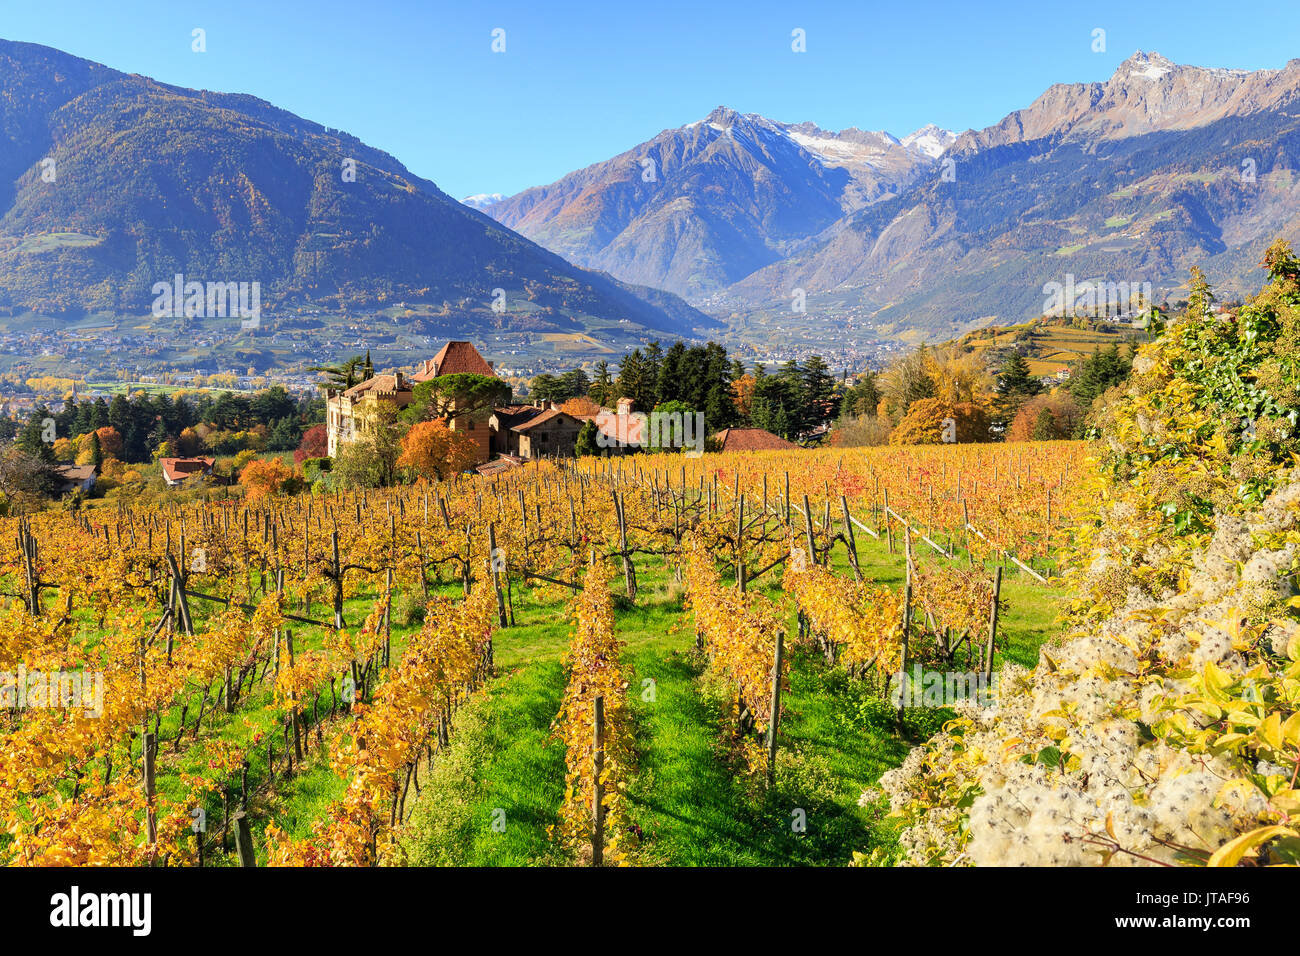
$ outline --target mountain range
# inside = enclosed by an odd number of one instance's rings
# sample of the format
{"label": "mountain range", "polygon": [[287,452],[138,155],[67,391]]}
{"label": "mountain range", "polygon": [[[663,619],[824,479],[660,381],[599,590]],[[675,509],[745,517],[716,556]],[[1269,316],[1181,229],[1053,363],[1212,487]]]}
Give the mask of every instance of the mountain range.
{"label": "mountain range", "polygon": [[[929,126],[904,139],[856,130],[828,134],[810,123],[791,125],[719,108],[704,120],[666,132],[616,157],[485,207],[491,216],[570,259],[624,279],[675,291],[744,334],[791,310],[794,295],[803,293],[811,322],[833,332],[848,319],[865,334],[918,339],[1041,314],[1047,282],[1150,282],[1156,301],[1177,297],[1192,265],[1201,265],[1225,297],[1245,295],[1260,285],[1259,255],[1272,237],[1300,237],[1300,135],[1300,59],[1278,70],[1244,71],[1187,66],[1139,50],[1103,82],[1058,84],[993,126],[956,135]],[[641,175],[646,159],[657,162],[657,179]]]}
{"label": "mountain range", "polygon": [[446,323],[469,329],[502,328],[582,333],[589,315],[662,334],[685,334],[714,322],[668,292],[638,288],[572,264],[451,198],[391,157],[338,130],[307,121],[253,97],[183,89],[114,70],[46,47],[0,40],[0,308],[59,316],[85,312],[148,313],[154,286],[178,274],[202,282],[259,282],[263,306],[275,311],[306,304],[360,313],[401,301],[434,303]]}
{"label": "mountain range", "polygon": [[719,106],[705,118],[661,134],[613,158],[567,175],[557,182],[482,206],[495,219],[576,263],[605,271],[629,281],[660,288],[700,301],[763,268],[795,255],[806,242],[851,212],[895,195],[926,173],[956,136],[931,125],[900,141],[887,133],[850,129],[831,133],[811,123],[786,124]]}
{"label": "mountain range", "polygon": [[958,134],[928,125],[901,139],[885,132],[781,122],[723,107],[614,156],[513,196],[482,194],[458,202],[384,152],[250,96],[182,89],[36,45],[0,41],[0,315],[147,314],[155,285],[179,275],[205,282],[257,282],[271,314],[315,309],[346,315],[384,312],[393,321],[559,342],[574,354],[657,337],[709,335],[782,347],[942,338],[981,325],[1019,322],[1043,312],[1046,284],[1097,280],[1151,286],[1154,300],[1177,299],[1192,265],[1202,266],[1224,299],[1257,289],[1261,251],[1275,236],[1300,239],[1300,59],[1274,70],[1243,71],[1179,65],[1155,53],[1135,53],[1104,82],[1059,84],[990,127]]}

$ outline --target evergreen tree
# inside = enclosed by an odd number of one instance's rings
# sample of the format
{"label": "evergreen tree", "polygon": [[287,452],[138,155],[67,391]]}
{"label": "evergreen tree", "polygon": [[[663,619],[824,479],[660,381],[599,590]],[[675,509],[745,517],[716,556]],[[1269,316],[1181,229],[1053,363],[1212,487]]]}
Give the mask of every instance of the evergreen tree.
{"label": "evergreen tree", "polygon": [[541,373],[529,381],[529,397],[535,402],[545,403],[557,400],[557,396],[559,392],[559,383],[557,379],[548,373]]}
{"label": "evergreen tree", "polygon": [[592,400],[601,406],[609,406],[615,399],[616,387],[610,375],[608,361],[602,360],[596,364],[596,373],[595,378],[589,388],[588,393]]}
{"label": "evergreen tree", "polygon": [[575,455],[579,457],[599,455],[601,450],[597,443],[597,427],[594,420],[588,419],[581,428],[576,438]]}
{"label": "evergreen tree", "polygon": [[859,377],[857,383],[845,392],[840,405],[840,419],[848,420],[865,415],[875,415],[881,398],[881,394],[873,372],[868,371]]}
{"label": "evergreen tree", "polygon": [[1089,407],[1098,396],[1126,379],[1131,371],[1131,361],[1120,354],[1118,346],[1113,344],[1105,349],[1098,348],[1093,354],[1073,369],[1067,388],[1075,401],[1085,408]]}
{"label": "evergreen tree", "polygon": [[91,418],[91,428],[96,429],[110,425],[109,414],[109,409],[107,404],[103,398],[100,397],[95,400],[92,411]]}
{"label": "evergreen tree", "polygon": [[1055,419],[1049,407],[1043,407],[1036,418],[1031,436],[1034,441],[1045,441],[1054,439],[1058,437]]}
{"label": "evergreen tree", "polygon": [[1000,395],[1011,397],[1032,397],[1042,390],[1041,380],[1031,375],[1028,364],[1021,354],[1014,352],[1002,362],[997,377],[997,390]]}
{"label": "evergreen tree", "polygon": [[46,464],[53,464],[55,460],[51,442],[46,442],[47,428],[45,421],[53,417],[47,407],[42,404],[33,410],[26,425],[18,433],[16,444],[27,455]]}
{"label": "evergreen tree", "polygon": [[639,410],[644,410],[639,401],[645,391],[644,370],[644,362],[641,350],[637,348],[626,354],[620,364],[617,384],[619,397],[631,398]]}
{"label": "evergreen tree", "polygon": [[669,347],[663,357],[660,367],[657,385],[657,396],[660,403],[684,400],[683,366],[687,358],[687,349],[683,341],[678,340]]}
{"label": "evergreen tree", "polygon": [[646,347],[642,359],[642,384],[640,392],[634,396],[638,408],[645,410],[653,408],[665,399],[659,395],[659,382],[662,372],[664,353],[659,341],[655,340]]}
{"label": "evergreen tree", "polygon": [[580,368],[576,368],[563,374],[558,381],[563,396],[562,401],[587,395],[591,384],[586,372]]}
{"label": "evergreen tree", "polygon": [[777,432],[785,437],[792,432],[796,434],[805,430],[809,425],[809,417],[806,405],[803,370],[796,360],[792,359],[783,364],[775,378],[780,384],[782,398],[776,403],[776,407],[784,411],[785,432]]}
{"label": "evergreen tree", "polygon": [[819,426],[830,420],[834,413],[835,405],[833,400],[836,384],[825,361],[819,355],[813,355],[804,364],[801,371],[802,410],[805,423],[810,428]]}
{"label": "evergreen tree", "polygon": [[707,430],[714,431],[733,426],[738,420],[732,387],[731,368],[725,348],[719,344],[711,342],[704,348],[704,399],[702,404],[686,401],[687,406],[704,411]]}
{"label": "evergreen tree", "polygon": [[271,451],[291,451],[297,448],[301,440],[301,430],[295,418],[287,416],[278,420],[269,431],[267,438],[267,448]]}
{"label": "evergreen tree", "polygon": [[798,380],[782,373],[775,376],[767,375],[756,378],[754,396],[751,406],[751,421],[754,427],[761,428],[787,439],[798,432],[797,410],[801,400]]}

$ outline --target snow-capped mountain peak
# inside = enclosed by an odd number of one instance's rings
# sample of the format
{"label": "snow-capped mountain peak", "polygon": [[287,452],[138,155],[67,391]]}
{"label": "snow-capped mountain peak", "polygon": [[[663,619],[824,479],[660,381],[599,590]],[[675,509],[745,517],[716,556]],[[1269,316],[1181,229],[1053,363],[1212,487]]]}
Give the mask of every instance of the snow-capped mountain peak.
{"label": "snow-capped mountain peak", "polygon": [[1154,81],[1158,81],[1177,68],[1177,64],[1156,52],[1148,54],[1139,50],[1117,68],[1115,78],[1133,78]]}
{"label": "snow-capped mountain peak", "polygon": [[905,147],[916,149],[932,158],[938,158],[957,138],[957,134],[932,124],[928,124],[905,137],[901,141]]}
{"label": "snow-capped mountain peak", "polygon": [[461,200],[462,204],[466,205],[481,211],[486,209],[491,206],[502,201],[506,198],[503,194],[497,193],[488,194],[484,193],[466,197]]}

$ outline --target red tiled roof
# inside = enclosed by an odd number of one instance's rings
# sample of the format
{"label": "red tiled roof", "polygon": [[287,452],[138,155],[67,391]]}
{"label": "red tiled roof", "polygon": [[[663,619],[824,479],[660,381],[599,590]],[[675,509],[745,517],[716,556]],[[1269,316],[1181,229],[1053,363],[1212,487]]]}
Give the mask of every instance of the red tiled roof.
{"label": "red tiled roof", "polygon": [[717,432],[714,439],[720,452],[736,452],[770,450],[797,449],[799,446],[763,429],[755,428],[729,428]]}
{"label": "red tiled roof", "polygon": [[473,374],[495,376],[495,372],[472,344],[467,341],[448,341],[432,360],[426,360],[412,377],[415,382],[422,382],[438,376],[450,374]]}
{"label": "red tiled roof", "polygon": [[519,424],[512,426],[511,430],[518,432],[525,432],[545,423],[552,421],[558,418],[565,418],[577,423],[578,419],[571,415],[556,409],[549,409]]}
{"label": "red tiled roof", "polygon": [[205,474],[210,472],[215,462],[215,458],[209,457],[187,458],[165,458],[159,459],[165,477],[171,481],[180,480],[198,474]]}

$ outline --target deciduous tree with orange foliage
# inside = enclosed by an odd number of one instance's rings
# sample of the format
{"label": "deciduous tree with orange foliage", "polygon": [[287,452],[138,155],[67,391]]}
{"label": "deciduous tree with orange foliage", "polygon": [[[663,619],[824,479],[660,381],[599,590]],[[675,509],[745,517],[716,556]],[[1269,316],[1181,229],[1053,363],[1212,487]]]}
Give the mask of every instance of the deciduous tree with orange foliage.
{"label": "deciduous tree with orange foliage", "polygon": [[747,421],[751,414],[756,382],[755,377],[751,374],[747,373],[733,381],[732,386],[733,396],[737,412]]}
{"label": "deciduous tree with orange foliage", "polygon": [[1023,405],[1007,429],[1006,437],[1007,441],[1021,441],[1067,439],[1074,437],[1085,413],[1068,393],[1058,393],[1051,395],[1040,395],[1032,398]]}
{"label": "deciduous tree with orange foliage", "polygon": [[559,410],[577,418],[586,417],[594,417],[600,413],[601,407],[589,397],[579,396],[565,401],[559,405]]}
{"label": "deciduous tree with orange foliage", "polygon": [[246,500],[257,500],[280,491],[288,481],[295,477],[293,470],[279,458],[265,460],[252,460],[244,467],[240,477],[240,484],[246,488]]}
{"label": "deciduous tree with orange foliage", "polygon": [[398,467],[410,469],[423,477],[439,480],[466,469],[474,463],[478,456],[478,446],[466,433],[453,431],[447,427],[445,419],[430,420],[414,424],[402,440],[402,451],[396,463]]}
{"label": "deciduous tree with orange foliage", "polygon": [[953,404],[934,398],[924,398],[913,401],[907,413],[890,436],[890,445],[938,444],[944,441],[945,419],[953,419],[955,423],[955,440],[960,443],[985,442],[990,441],[988,416],[983,408],[971,402],[961,402]]}
{"label": "deciduous tree with orange foliage", "polygon": [[104,426],[97,429],[95,433],[99,439],[101,449],[104,456],[119,456],[123,450],[123,438],[119,431],[113,426]]}

